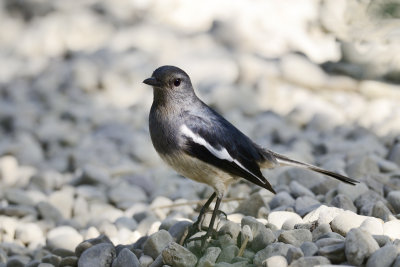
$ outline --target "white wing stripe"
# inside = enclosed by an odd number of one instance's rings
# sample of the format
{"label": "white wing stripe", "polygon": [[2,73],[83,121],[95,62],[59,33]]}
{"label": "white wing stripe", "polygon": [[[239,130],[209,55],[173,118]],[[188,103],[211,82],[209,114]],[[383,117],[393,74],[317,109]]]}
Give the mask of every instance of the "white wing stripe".
{"label": "white wing stripe", "polygon": [[208,143],[205,139],[191,131],[187,126],[183,124],[180,128],[181,133],[184,135],[191,138],[194,142],[199,144],[203,146],[212,153],[212,154],[220,159],[225,160],[236,163],[239,166],[253,176],[257,178],[260,182],[264,184],[264,181],[262,180],[251,172],[246,168],[237,160],[232,158],[228,151],[227,151],[225,147],[220,150],[218,150]]}

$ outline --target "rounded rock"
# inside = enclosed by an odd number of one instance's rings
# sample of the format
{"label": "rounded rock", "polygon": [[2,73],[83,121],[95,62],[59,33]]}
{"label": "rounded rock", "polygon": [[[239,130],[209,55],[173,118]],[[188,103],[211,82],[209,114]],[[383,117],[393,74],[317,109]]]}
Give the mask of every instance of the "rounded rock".
{"label": "rounded rock", "polygon": [[78,267],[95,267],[110,266],[112,263],[116,255],[116,253],[115,249],[113,245],[109,243],[102,243],[93,246],[85,250],[80,257],[78,261]]}

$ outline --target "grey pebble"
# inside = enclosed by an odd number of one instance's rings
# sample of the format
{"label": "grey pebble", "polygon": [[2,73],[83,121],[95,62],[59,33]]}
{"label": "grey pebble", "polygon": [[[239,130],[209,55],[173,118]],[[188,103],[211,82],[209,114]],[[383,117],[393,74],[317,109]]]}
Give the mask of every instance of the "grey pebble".
{"label": "grey pebble", "polygon": [[41,263],[36,267],[54,267],[57,266],[49,263]]}
{"label": "grey pebble", "polygon": [[375,251],[369,258],[367,262],[366,267],[373,267],[377,266],[382,267],[390,267],[392,264],[396,259],[396,258],[399,254],[399,250],[396,246],[392,245],[387,245]]}
{"label": "grey pebble", "polygon": [[57,256],[53,254],[48,254],[50,255],[47,255],[42,258],[42,262],[44,263],[48,263],[54,265],[54,266],[58,266],[60,263],[62,258],[59,256]]}
{"label": "grey pebble", "polygon": [[345,261],[346,260],[345,251],[345,243],[343,240],[341,243],[333,244],[334,245],[321,246],[318,251],[318,255],[323,256],[327,258],[333,263],[341,263]]}
{"label": "grey pebble", "polygon": [[123,217],[119,217],[114,223],[117,227],[119,229],[125,228],[130,230],[133,231],[137,228],[137,222],[132,218],[130,218],[125,216],[121,216]]}
{"label": "grey pebble", "polygon": [[295,209],[296,213],[303,217],[305,215],[311,211],[316,209],[317,208],[321,205],[321,203],[313,197],[307,196],[300,196],[302,197],[298,197],[295,202]]}
{"label": "grey pebble", "polygon": [[241,222],[242,228],[245,224],[249,226],[251,230],[253,235],[253,239],[250,243],[250,245],[253,251],[258,251],[264,248],[268,245],[275,241],[275,236],[271,229],[265,227],[262,223],[258,221],[254,218],[252,217],[246,216],[244,217],[243,217]]}
{"label": "grey pebble", "polygon": [[348,210],[355,212],[357,212],[357,209],[353,203],[353,201],[347,196],[343,194],[338,194],[331,200],[330,204],[335,207],[343,209]]}
{"label": "grey pebble", "polygon": [[62,258],[60,263],[59,266],[59,267],[72,266],[77,266],[78,262],[78,258],[75,256],[69,256]]}
{"label": "grey pebble", "polygon": [[176,243],[181,243],[182,239],[186,236],[188,229],[193,223],[189,221],[185,220],[183,220],[177,222],[168,229],[168,231]]}
{"label": "grey pebble", "polygon": [[232,222],[227,220],[224,223],[218,231],[218,233],[222,235],[225,234],[229,234],[232,238],[232,239],[236,241],[239,234],[241,230],[240,224]]}
{"label": "grey pebble", "polygon": [[148,266],[151,267],[162,267],[163,263],[163,258],[161,254]]}
{"label": "grey pebble", "polygon": [[318,247],[312,242],[303,242],[303,243],[300,247],[301,251],[302,250],[305,257],[312,256],[316,255],[316,254],[318,251]]}
{"label": "grey pebble", "polygon": [[374,252],[379,249],[379,245],[371,235],[367,232],[357,228],[355,228],[350,230],[347,234],[345,242],[345,252],[348,262],[354,265],[361,265],[364,261],[366,259]]}
{"label": "grey pebble", "polygon": [[253,263],[258,266],[260,266],[264,260],[272,256],[279,255],[286,257],[289,248],[293,246],[291,245],[280,242],[276,242],[271,244],[263,249],[257,252],[254,257]]}
{"label": "grey pebble", "polygon": [[283,192],[278,192],[272,199],[269,203],[270,208],[273,209],[283,206],[294,206],[295,202],[295,200],[290,194],[285,191],[281,191]]}
{"label": "grey pebble", "polygon": [[389,220],[392,214],[388,207],[381,201],[377,201],[374,205],[372,209],[372,212],[371,216],[382,219],[385,222]]}
{"label": "grey pebble", "polygon": [[42,263],[38,260],[32,260],[26,264],[25,267],[35,267],[40,266],[38,265]]}
{"label": "grey pebble", "polygon": [[198,260],[197,267],[204,267],[213,266],[215,263],[221,252],[221,248],[217,247],[208,247],[205,252],[203,256]]}
{"label": "grey pebble", "polygon": [[400,142],[396,141],[398,142],[394,143],[389,152],[388,156],[388,160],[389,160],[395,163],[399,166],[400,166]]}
{"label": "grey pebble", "polygon": [[392,191],[388,194],[387,198],[388,202],[392,205],[393,208],[396,213],[400,213],[400,191]]}
{"label": "grey pebble", "polygon": [[57,249],[52,250],[52,254],[59,256],[62,258],[71,256],[75,256],[75,252],[70,250],[59,248],[55,248]]}
{"label": "grey pebble", "polygon": [[268,204],[267,199],[265,199],[263,195],[260,194],[260,192],[258,192],[251,194],[248,198],[240,202],[239,206],[236,208],[235,212],[240,213],[246,216],[250,216],[257,217],[259,209],[263,207],[268,207]]}
{"label": "grey pebble", "polygon": [[37,204],[37,208],[41,217],[45,220],[51,221],[57,223],[64,219],[63,215],[61,213],[56,207],[49,203],[44,201],[42,201]]}
{"label": "grey pebble", "polygon": [[14,256],[10,256],[7,261],[7,267],[23,267],[31,260],[30,257],[23,255],[12,255]]}
{"label": "grey pebble", "polygon": [[191,252],[187,249],[174,242],[172,242],[168,244],[168,245],[162,252],[162,256],[164,260],[164,263],[175,267],[193,267],[196,265],[197,261],[197,257]]}
{"label": "grey pebble", "polygon": [[286,257],[287,261],[289,264],[295,260],[300,259],[298,258],[304,257],[304,254],[302,250],[298,247],[290,247],[287,253]]}
{"label": "grey pebble", "polygon": [[219,256],[217,260],[217,262],[231,262],[236,255],[238,254],[239,250],[239,248],[235,245],[229,245],[224,247],[223,247]]}
{"label": "grey pebble", "polygon": [[9,205],[5,207],[0,207],[0,214],[13,217],[21,217],[30,216],[36,218],[37,216],[37,212],[34,208],[30,206],[20,205]]}
{"label": "grey pebble", "polygon": [[400,267],[400,255],[398,256],[397,257],[392,266],[393,267]]}
{"label": "grey pebble", "polygon": [[386,244],[390,244],[391,242],[390,237],[389,237],[385,235],[373,235],[373,237],[378,244],[380,248],[381,247],[382,247],[386,245]]}
{"label": "grey pebble", "polygon": [[78,263],[78,267],[107,267],[111,265],[116,256],[116,253],[115,249],[113,245],[109,243],[101,243],[93,246],[87,249],[83,252],[79,258]]}
{"label": "grey pebble", "polygon": [[306,229],[295,229],[291,230],[288,230],[281,233],[278,238],[278,241],[289,244],[299,247],[303,242],[312,241],[312,235],[310,231]]}
{"label": "grey pebble", "polygon": [[149,236],[149,237],[144,244],[143,250],[145,254],[150,256],[154,259],[158,258],[157,257],[164,249],[168,244],[174,241],[172,237],[168,232],[164,230],[161,230]]}
{"label": "grey pebble", "polygon": [[303,196],[315,197],[315,194],[310,190],[298,182],[296,181],[292,181],[289,185],[290,192],[293,197],[296,198]]}
{"label": "grey pebble", "polygon": [[291,263],[290,267],[306,267],[320,265],[324,266],[322,265],[330,264],[330,261],[326,258],[322,256],[313,256],[309,257],[305,257],[298,259]]}
{"label": "grey pebble", "polygon": [[146,255],[142,255],[139,259],[140,265],[142,267],[147,267],[151,265],[154,261],[154,259],[150,256]]}
{"label": "grey pebble", "polygon": [[140,267],[140,264],[139,260],[135,254],[128,249],[126,248],[125,248],[121,250],[118,255],[115,259],[112,264],[112,267]]}
{"label": "grey pebble", "polygon": [[330,225],[325,223],[326,224],[319,224],[312,232],[312,240],[315,241],[319,239],[322,235],[327,233],[332,232]]}
{"label": "grey pebble", "polygon": [[377,193],[375,191],[369,190],[369,191],[360,196],[356,199],[355,199],[354,203],[358,210],[360,215],[365,215],[370,216],[372,212],[374,205],[379,201],[383,201],[381,202],[386,203],[386,200],[381,196]]}
{"label": "grey pebble", "polygon": [[75,249],[75,255],[78,257],[80,257],[83,252],[89,248],[95,245],[103,243],[108,243],[112,245],[112,243],[110,239],[105,235],[100,235],[98,237],[86,240],[80,243]]}

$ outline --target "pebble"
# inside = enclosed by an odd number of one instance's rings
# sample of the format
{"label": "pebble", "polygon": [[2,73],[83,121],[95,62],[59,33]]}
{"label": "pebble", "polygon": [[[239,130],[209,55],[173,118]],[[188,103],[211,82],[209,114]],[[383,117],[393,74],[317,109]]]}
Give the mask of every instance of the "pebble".
{"label": "pebble", "polygon": [[343,194],[338,194],[331,200],[330,204],[335,207],[345,210],[348,210],[356,213],[357,212],[357,208],[354,205],[352,199],[351,199],[347,196]]}
{"label": "pebble", "polygon": [[273,209],[283,206],[294,206],[295,202],[295,200],[290,194],[285,191],[281,191],[283,192],[278,192],[272,199],[269,203],[270,208]]}
{"label": "pebble", "polygon": [[281,211],[272,211],[268,216],[268,221],[269,223],[274,225],[279,229],[281,229],[283,224],[288,220],[290,220],[303,221],[301,217],[297,214],[293,212]]}
{"label": "pebble", "polygon": [[389,236],[392,240],[399,239],[400,239],[400,220],[393,220],[391,221],[385,222],[383,225],[383,234]]}
{"label": "pebble", "polygon": [[312,242],[310,242],[306,241],[301,244],[300,248],[302,251],[304,255],[304,256],[308,257],[309,256],[314,256],[318,251],[318,247]]}
{"label": "pebble", "polygon": [[69,250],[75,250],[75,248],[83,239],[82,235],[78,233],[75,229],[69,226],[60,226],[51,230],[47,233],[47,237],[46,244],[51,248],[61,248]]}
{"label": "pebble", "polygon": [[290,247],[293,247],[291,245],[280,242],[276,242],[271,244],[263,249],[257,252],[254,257],[253,263],[258,266],[260,266],[264,260],[265,260],[270,257],[278,255],[286,257],[288,251]]}
{"label": "pebble", "polygon": [[379,219],[371,217],[367,217],[360,226],[360,229],[362,229],[366,231],[372,235],[382,235],[383,233],[383,221]]}
{"label": "pebble", "polygon": [[295,209],[296,213],[302,216],[306,215],[308,213],[321,205],[319,201],[312,197],[308,196],[300,196],[302,197],[298,197],[295,202]]}
{"label": "pebble", "polygon": [[164,260],[164,263],[170,265],[170,266],[183,267],[188,267],[195,266],[197,262],[197,257],[193,254],[187,249],[174,242],[170,242],[165,248],[162,252],[162,256]]}
{"label": "pebble", "polygon": [[239,248],[235,245],[231,244],[233,245],[223,246],[220,254],[217,260],[217,262],[230,262],[235,258],[239,251]]}
{"label": "pebble", "polygon": [[375,251],[369,258],[367,262],[366,267],[372,267],[377,266],[386,267],[390,267],[396,259],[396,258],[399,254],[399,248],[393,245],[387,245]]}
{"label": "pebble", "polygon": [[235,212],[241,213],[242,214],[246,216],[250,216],[257,217],[259,209],[263,207],[268,207],[268,203],[266,198],[258,192],[251,194],[250,197],[246,198],[244,201],[240,202],[239,206],[236,208]]}
{"label": "pebble", "polygon": [[312,241],[312,235],[310,231],[306,229],[292,229],[294,230],[289,230],[282,232],[279,236],[278,241],[289,244],[299,247],[303,242],[307,242]]}
{"label": "pebble", "polygon": [[372,209],[372,213],[371,216],[382,219],[385,222],[389,220],[392,215],[392,214],[387,206],[381,201],[377,201],[374,205]]}
{"label": "pebble", "polygon": [[387,198],[388,202],[392,205],[393,208],[396,213],[400,213],[400,191],[392,191],[388,194]]}
{"label": "pebble", "polygon": [[379,245],[375,240],[369,233],[363,230],[355,228],[349,231],[346,237],[345,246],[345,251],[346,257],[350,264],[357,265],[361,265],[365,260],[369,258],[372,253],[379,249]]}
{"label": "pebble", "polygon": [[112,244],[108,243],[102,243],[94,245],[93,246],[85,250],[80,256],[78,262],[78,267],[81,267],[110,266],[116,256],[116,252],[114,247]]}
{"label": "pebble", "polygon": [[288,263],[285,257],[278,255],[267,258],[264,262],[263,260],[262,266],[265,267],[284,267],[288,266]]}
{"label": "pebble", "polygon": [[150,256],[154,259],[160,254],[169,243],[173,242],[173,238],[172,237],[168,232],[164,230],[161,230],[153,234],[145,241],[144,246],[144,251],[145,255],[149,255]]}
{"label": "pebble", "polygon": [[289,264],[295,260],[300,259],[298,258],[304,257],[304,255],[302,251],[299,247],[290,247],[286,256],[287,261]]}
{"label": "pebble", "polygon": [[252,240],[250,243],[251,248],[255,251],[258,251],[275,241],[275,236],[272,231],[271,229],[267,228],[261,223],[252,217],[247,216],[242,219],[241,223],[242,227],[246,225],[250,227],[252,234]]}
{"label": "pebble", "polygon": [[291,194],[294,198],[297,198],[303,196],[315,197],[315,194],[310,190],[309,189],[298,182],[296,181],[292,181],[289,185],[290,190]]}
{"label": "pebble", "polygon": [[112,263],[112,267],[139,267],[140,265],[140,263],[136,255],[126,248],[124,248],[119,252],[117,257],[116,257]]}
{"label": "pebble", "polygon": [[203,256],[199,259],[197,265],[195,266],[200,267],[213,266],[216,262],[217,259],[221,252],[221,248],[217,247],[208,247]]}
{"label": "pebble", "polygon": [[351,230],[349,229],[360,227],[360,226],[366,218],[350,211],[344,211],[344,212],[336,216],[333,220],[331,224],[332,230],[344,236]]}
{"label": "pebble", "polygon": [[313,256],[309,257],[305,257],[298,259],[291,263],[290,267],[304,267],[320,265],[321,266],[330,264],[330,261],[326,258],[322,256]]}

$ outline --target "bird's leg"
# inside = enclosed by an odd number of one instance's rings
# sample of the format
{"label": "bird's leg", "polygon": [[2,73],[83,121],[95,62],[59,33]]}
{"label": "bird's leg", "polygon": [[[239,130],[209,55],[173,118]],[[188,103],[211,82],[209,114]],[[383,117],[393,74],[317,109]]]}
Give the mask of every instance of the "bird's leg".
{"label": "bird's leg", "polygon": [[217,197],[215,206],[214,210],[212,214],[211,220],[209,226],[205,235],[200,238],[202,238],[202,242],[201,247],[203,250],[206,241],[211,235],[214,230],[214,224],[217,214],[219,211],[219,207],[222,199],[221,197]]}
{"label": "bird's leg", "polygon": [[199,213],[199,215],[196,221],[197,222],[194,222],[190,228],[189,227],[188,233],[185,239],[184,243],[187,243],[189,237],[190,237],[194,234],[199,231],[201,231],[201,224],[204,219],[205,213],[206,213],[208,208],[216,196],[216,193],[214,192],[202,207]]}

